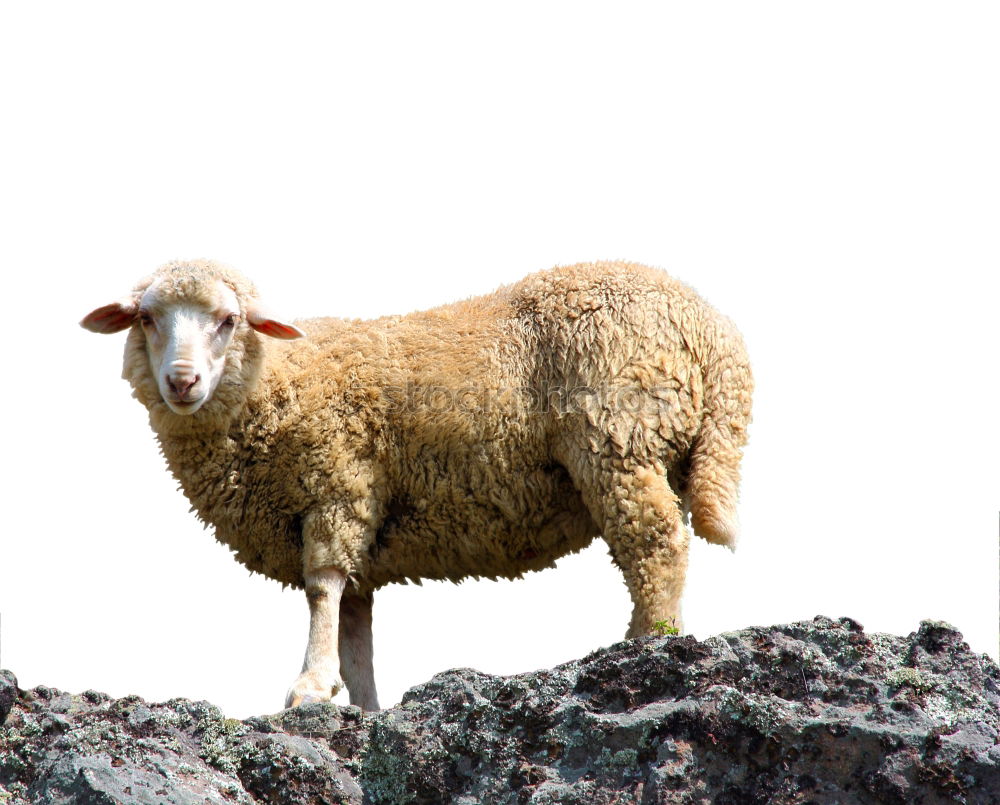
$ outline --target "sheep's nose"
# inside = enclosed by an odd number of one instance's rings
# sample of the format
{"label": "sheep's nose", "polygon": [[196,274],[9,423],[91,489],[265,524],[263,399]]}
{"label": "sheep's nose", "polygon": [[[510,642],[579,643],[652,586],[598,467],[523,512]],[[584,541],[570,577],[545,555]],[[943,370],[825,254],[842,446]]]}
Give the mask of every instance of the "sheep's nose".
{"label": "sheep's nose", "polygon": [[199,382],[200,378],[199,373],[194,375],[179,375],[175,376],[167,375],[166,380],[169,387],[172,390],[179,400],[183,400],[191,389]]}

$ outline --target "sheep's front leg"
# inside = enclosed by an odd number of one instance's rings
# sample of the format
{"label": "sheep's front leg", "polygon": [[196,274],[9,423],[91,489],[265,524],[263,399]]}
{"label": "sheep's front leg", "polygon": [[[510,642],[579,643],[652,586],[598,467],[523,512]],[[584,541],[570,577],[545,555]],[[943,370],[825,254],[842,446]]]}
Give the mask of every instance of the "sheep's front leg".
{"label": "sheep's front leg", "polygon": [[285,707],[293,707],[310,702],[328,701],[344,686],[338,674],[339,664],[337,642],[341,598],[346,585],[346,575],[333,568],[324,568],[305,575],[305,590],[310,612],[310,622],[309,637],[302,672],[287,693]]}
{"label": "sheep's front leg", "polygon": [[357,705],[365,710],[374,711],[379,709],[373,669],[372,604],[372,595],[365,596],[355,595],[346,595],[340,600],[339,649],[342,675],[349,690],[351,704]]}

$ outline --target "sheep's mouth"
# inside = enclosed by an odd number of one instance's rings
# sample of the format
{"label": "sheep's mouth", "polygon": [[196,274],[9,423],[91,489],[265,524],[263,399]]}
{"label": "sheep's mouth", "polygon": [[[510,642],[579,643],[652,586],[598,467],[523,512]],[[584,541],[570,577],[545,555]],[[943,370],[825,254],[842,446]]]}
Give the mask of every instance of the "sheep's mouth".
{"label": "sheep's mouth", "polygon": [[193,413],[201,407],[205,400],[204,396],[191,400],[164,399],[173,412],[184,415]]}

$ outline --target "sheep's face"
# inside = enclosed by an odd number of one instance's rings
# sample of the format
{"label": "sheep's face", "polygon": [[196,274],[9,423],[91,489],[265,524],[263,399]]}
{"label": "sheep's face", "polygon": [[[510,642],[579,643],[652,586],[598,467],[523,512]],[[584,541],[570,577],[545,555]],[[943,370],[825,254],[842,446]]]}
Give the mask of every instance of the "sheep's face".
{"label": "sheep's face", "polygon": [[222,377],[228,348],[241,318],[240,304],[234,291],[219,280],[194,299],[179,297],[163,287],[164,283],[154,283],[140,299],[137,318],[144,334],[150,369],[157,381],[160,396],[174,413],[184,415],[194,414],[212,396]]}
{"label": "sheep's face", "polygon": [[[211,400],[227,371],[227,357],[239,367],[248,344],[241,343],[239,333],[247,334],[249,328],[269,336],[286,339],[302,337],[303,333],[297,328],[266,315],[253,297],[241,298],[234,289],[246,281],[224,281],[214,264],[168,266],[129,297],[93,311],[80,324],[94,332],[111,333],[131,327],[133,331],[129,342],[133,349],[144,350],[147,368],[130,374],[126,358],[126,372],[141,399],[149,406],[156,395],[174,415],[189,416],[200,410]],[[228,383],[239,382],[239,377],[232,377]]]}

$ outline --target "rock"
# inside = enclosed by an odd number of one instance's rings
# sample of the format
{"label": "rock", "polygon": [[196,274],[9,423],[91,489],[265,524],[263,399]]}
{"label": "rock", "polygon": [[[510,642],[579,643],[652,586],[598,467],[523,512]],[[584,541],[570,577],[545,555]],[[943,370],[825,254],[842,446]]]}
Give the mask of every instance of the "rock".
{"label": "rock", "polygon": [[[116,700],[91,692],[75,697],[45,687],[23,693],[0,733],[0,803],[123,803],[176,804],[282,802],[361,803],[362,792],[340,757],[319,741],[286,732],[262,718],[244,722],[225,718],[213,704],[176,699],[162,704],[149,704],[134,696]],[[336,720],[338,708],[331,706],[327,723]],[[293,716],[281,715],[276,720],[296,724]]]}
{"label": "rock", "polygon": [[16,677],[10,671],[0,670],[0,727],[4,723],[18,696],[18,686]]}
{"label": "rock", "polygon": [[75,697],[46,687],[21,692],[11,674],[0,672],[0,715],[8,712],[0,732],[0,803],[392,803],[534,803],[698,803],[749,804],[956,803],[1000,805],[1000,669],[987,657],[973,654],[953,627],[929,620],[907,638],[865,632],[854,621],[817,618],[813,621],[728,633],[700,642],[690,637],[653,637],[623,642],[554,669],[500,678],[469,670],[448,671],[409,691],[397,707],[372,715],[326,703],[240,721],[225,718],[212,704],[177,699],[155,705],[134,697],[115,700],[91,691]]}

